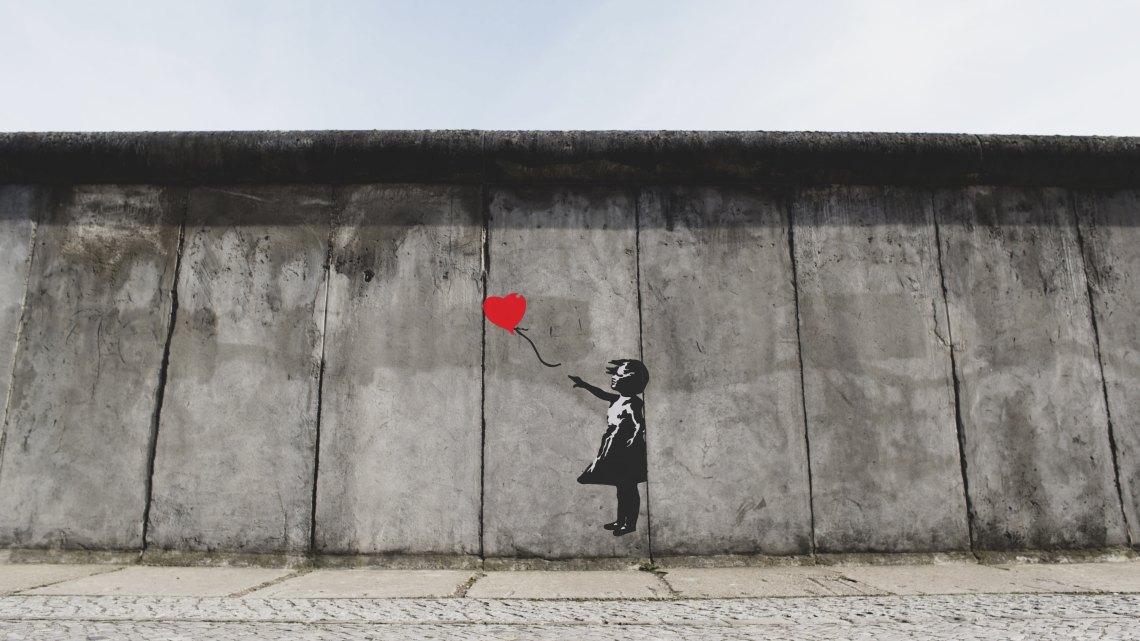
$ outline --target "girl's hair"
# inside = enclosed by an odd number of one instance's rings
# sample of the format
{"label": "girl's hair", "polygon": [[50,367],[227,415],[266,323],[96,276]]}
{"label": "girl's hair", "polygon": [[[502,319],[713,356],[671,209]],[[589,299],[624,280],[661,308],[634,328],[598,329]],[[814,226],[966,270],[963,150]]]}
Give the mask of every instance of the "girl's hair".
{"label": "girl's hair", "polygon": [[611,363],[606,369],[607,374],[614,375],[624,365],[628,371],[633,374],[630,378],[626,379],[624,384],[628,386],[628,392],[632,394],[639,394],[643,392],[649,381],[649,376],[647,368],[641,361],[633,359],[618,359],[609,362]]}

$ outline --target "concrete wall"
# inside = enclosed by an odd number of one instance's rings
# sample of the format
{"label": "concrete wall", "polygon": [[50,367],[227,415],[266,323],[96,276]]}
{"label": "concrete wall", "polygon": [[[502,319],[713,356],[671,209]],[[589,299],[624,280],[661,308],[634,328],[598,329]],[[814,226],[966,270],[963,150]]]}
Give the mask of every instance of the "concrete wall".
{"label": "concrete wall", "polygon": [[325,356],[315,548],[321,552],[343,554],[425,554],[478,555],[480,548],[481,448],[482,234],[480,189],[466,186],[375,185],[344,188],[338,194],[339,213],[333,234]]}
{"label": "concrete wall", "polygon": [[805,402],[810,443],[816,542],[820,551],[908,551],[969,549],[969,542],[959,453],[954,418],[954,389],[930,195],[914,188],[838,186],[798,190],[793,201],[795,243]]}
{"label": "concrete wall", "polygon": [[141,547],[149,485],[149,466],[164,346],[166,342],[182,205],[181,190],[147,186],[108,186],[55,187],[31,216],[37,225],[5,421],[5,439],[0,471],[0,544],[40,547],[127,549]]}
{"label": "concrete wall", "polygon": [[[1140,141],[834,134],[387,133],[383,134],[198,134],[121,137],[0,135],[0,387],[6,400],[0,454],[0,545],[14,548],[308,554],[386,558],[632,558],[716,555],[1098,548],[1135,544],[1140,520],[1140,428],[1137,397]],[[606,362],[639,357],[651,371],[645,398],[649,468],[637,533],[615,538],[599,526],[614,518],[614,488],[576,484],[605,431],[606,403],[571,385],[568,374],[607,387]],[[529,299],[522,325],[554,368],[543,367],[523,338],[482,320],[481,300],[513,292]]]}

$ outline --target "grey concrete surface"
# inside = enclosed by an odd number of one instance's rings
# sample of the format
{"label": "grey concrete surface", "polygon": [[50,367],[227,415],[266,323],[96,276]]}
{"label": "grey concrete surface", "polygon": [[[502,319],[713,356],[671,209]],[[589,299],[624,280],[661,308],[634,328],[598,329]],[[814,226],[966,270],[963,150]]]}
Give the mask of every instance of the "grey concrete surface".
{"label": "grey concrete surface", "polygon": [[1140,305],[1140,193],[1132,189],[1112,192],[1084,192],[1075,195],[1086,268],[1099,338],[1099,356],[1102,366],[1116,451],[1117,474],[1130,540],[1134,546],[1140,543],[1140,316],[1136,313]]}
{"label": "grey concrete surface", "polygon": [[474,187],[365,186],[345,188],[337,199],[343,208],[334,233],[326,336],[316,534],[317,550],[336,553],[471,554],[479,553],[481,460],[482,220],[480,192]]}
{"label": "grey concrete surface", "polygon": [[799,190],[792,201],[806,411],[809,436],[816,545],[821,552],[968,550],[968,526],[955,422],[952,372],[929,191],[886,187],[833,187]]}
{"label": "grey concrete surface", "polygon": [[34,547],[128,549],[141,547],[155,398],[169,319],[182,202],[180,192],[156,187],[107,185],[53,189],[48,208],[39,219],[18,354],[13,373],[0,480],[0,544]]}
{"label": "grey concrete surface", "polygon": [[291,570],[264,568],[213,568],[129,567],[117,571],[101,573],[25,591],[24,595],[111,595],[153,597],[216,597],[235,596],[262,585],[292,574]]}
{"label": "grey concrete surface", "polygon": [[171,342],[169,371],[159,429],[148,544],[154,548],[243,552],[297,552],[309,549],[317,426],[318,393],[326,279],[325,263],[333,212],[331,188],[320,186],[260,186],[225,189],[201,188],[191,191],[184,252],[178,287],[179,310]]}
{"label": "grey concrete surface", "polygon": [[[889,594],[906,595],[969,594],[992,593],[1045,593],[1090,591],[1076,585],[1062,582],[1063,573],[1057,571],[1061,566],[1035,566],[1045,571],[1018,572],[1016,567],[988,566],[964,563],[963,564],[847,567],[839,568],[844,576]],[[1118,564],[1127,573],[1136,573],[1140,568],[1134,563]],[[1114,583],[1120,579],[1114,574],[1109,574]]]}
{"label": "grey concrete surface", "polygon": [[[503,296],[516,291],[527,298],[527,311],[521,323],[548,363],[562,363],[557,369],[542,366],[525,340],[489,323],[485,327],[485,374],[484,551],[487,556],[550,557],[648,557],[645,485],[641,485],[641,514],[637,531],[617,538],[600,526],[615,519],[616,493],[612,486],[579,485],[576,480],[594,458],[606,427],[607,403],[572,385],[567,375],[575,375],[608,390],[607,361],[639,356],[635,242],[635,195],[629,190],[602,188],[556,189],[492,190],[490,200],[488,295]],[[652,426],[647,426],[647,439],[653,440]],[[649,362],[651,391],[654,371]]]}
{"label": "grey concrete surface", "polygon": [[0,458],[3,450],[3,412],[6,407],[10,386],[12,369],[27,283],[28,271],[36,217],[40,212],[42,190],[33,187],[0,185],[0,404],[0,439]]}
{"label": "grey concrete surface", "polygon": [[[1041,591],[1054,592],[1097,592],[1120,593],[1140,593],[1140,563],[1134,562],[1060,564],[1024,564],[1000,566],[1019,581],[1064,585],[1063,589],[1052,587]],[[996,592],[1012,592],[1021,590],[992,590]]]}
{"label": "grey concrete surface", "polygon": [[644,190],[639,206],[642,322],[651,382],[646,401],[654,555],[749,553],[804,554],[811,551],[811,519],[796,320],[796,308],[785,199],[781,191],[720,188],[665,188]]}
{"label": "grey concrete surface", "polygon": [[670,597],[670,590],[653,572],[623,571],[522,571],[490,572],[476,581],[467,592],[469,598],[523,599],[613,599],[662,598]]}
{"label": "grey concrete surface", "polygon": [[65,581],[118,570],[120,566],[79,564],[71,565],[43,564],[14,564],[0,563],[0,595],[7,595],[12,593],[34,589]]}
{"label": "grey concrete surface", "polygon": [[785,567],[781,568],[758,568],[670,569],[662,577],[679,598],[738,598],[763,597],[843,596],[885,594],[886,591],[850,578],[846,573],[829,568],[807,567]]}
{"label": "grey concrete surface", "polygon": [[387,598],[437,598],[457,596],[477,575],[471,571],[443,570],[396,570],[354,569],[350,570],[318,570],[300,575],[252,592],[246,596],[253,599],[342,598],[364,599]]}
{"label": "grey concrete surface", "polygon": [[1126,539],[1109,446],[1106,409],[1074,212],[1067,192],[1061,190],[973,187],[936,193],[947,298],[955,352],[969,490],[974,515],[973,530],[977,549],[1100,547],[1125,544]]}
{"label": "grey concrete surface", "polygon": [[[1140,139],[726,132],[192,132],[176,134],[0,134],[0,393],[10,400],[0,440],[0,545],[47,556],[81,551],[87,562],[135,562],[184,562],[240,557],[254,563],[296,562],[314,547],[334,564],[469,568],[623,567],[654,559],[804,554],[824,564],[833,552],[967,550],[965,472],[980,556],[1135,545],[1140,511],[1140,428],[1134,419],[1136,225]],[[646,395],[651,463],[638,534],[616,540],[598,527],[613,518],[613,489],[573,483],[594,455],[604,428],[605,404],[569,386],[568,373],[605,385],[605,361],[641,354],[654,375]],[[525,340],[479,320],[479,299],[513,291],[530,297],[529,334],[558,369],[541,368]],[[187,231],[182,278],[174,284],[178,231],[192,191],[195,220]],[[793,399],[799,385],[790,328],[802,337],[807,418]],[[797,420],[807,423],[812,466],[798,453]],[[783,248],[792,242],[800,282],[793,285]],[[942,235],[942,270],[932,269],[932,235]],[[171,317],[176,319],[168,369],[162,360]],[[960,399],[948,370],[954,340]],[[478,272],[482,248],[489,250],[489,281]],[[478,238],[484,215],[491,217],[487,245]],[[717,335],[715,343],[687,339],[692,332]],[[951,290],[947,320],[940,280]],[[334,236],[333,217],[349,206]]]}
{"label": "grey concrete surface", "polygon": [[679,599],[750,599],[762,597],[845,596],[889,595],[904,596],[995,594],[1140,593],[1140,560],[1093,563],[1011,563],[996,565],[969,563],[722,568],[672,568],[651,572],[629,569],[617,571],[492,571],[356,569],[290,570],[270,568],[142,566],[23,564],[0,564],[0,592],[18,591],[20,595],[157,596],[239,597],[249,603],[227,605],[244,618],[255,618],[261,601],[328,599],[358,600],[423,598],[502,599]]}

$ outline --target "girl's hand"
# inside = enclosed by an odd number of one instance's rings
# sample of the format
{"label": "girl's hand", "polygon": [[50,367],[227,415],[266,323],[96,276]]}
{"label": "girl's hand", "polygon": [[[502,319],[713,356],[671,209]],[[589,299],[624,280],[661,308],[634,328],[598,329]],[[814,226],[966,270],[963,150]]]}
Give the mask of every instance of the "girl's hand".
{"label": "girl's hand", "polygon": [[581,378],[576,376],[571,375],[567,377],[575,384],[572,386],[576,388],[581,387],[585,387],[585,383]]}

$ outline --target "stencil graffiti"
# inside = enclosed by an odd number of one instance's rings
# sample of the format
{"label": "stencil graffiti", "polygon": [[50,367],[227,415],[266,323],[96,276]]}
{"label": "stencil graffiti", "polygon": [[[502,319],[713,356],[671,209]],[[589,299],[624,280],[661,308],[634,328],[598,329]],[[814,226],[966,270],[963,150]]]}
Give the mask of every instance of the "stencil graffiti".
{"label": "stencil graffiti", "polygon": [[610,404],[607,414],[607,428],[595,459],[577,479],[580,484],[611,485],[616,486],[617,504],[616,521],[602,525],[617,537],[635,531],[640,507],[639,483],[647,482],[647,460],[643,401],[638,395],[644,391],[649,379],[648,370],[641,361],[629,359],[612,360],[606,370],[611,376],[610,387],[615,393],[611,393],[592,385],[573,375],[569,376],[575,388],[581,388]]}
{"label": "stencil graffiti", "polygon": [[[590,485],[610,485],[616,487],[617,507],[616,520],[601,526],[617,537],[636,531],[640,507],[640,494],[638,485],[647,481],[647,458],[643,401],[640,397],[649,381],[648,370],[641,361],[630,359],[611,360],[605,371],[610,375],[610,392],[590,384],[577,376],[569,375],[574,388],[581,388],[609,404],[607,415],[607,426],[595,459],[577,479],[578,483]],[[492,323],[524,338],[530,345],[539,361],[547,367],[560,367],[560,363],[551,364],[543,360],[534,343],[525,334],[525,328],[519,327],[526,310],[526,298],[516,293],[511,293],[504,297],[488,297],[483,304],[484,314]]]}

